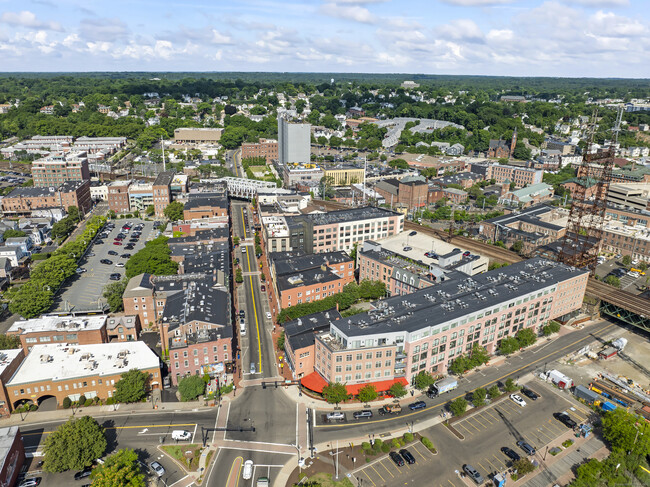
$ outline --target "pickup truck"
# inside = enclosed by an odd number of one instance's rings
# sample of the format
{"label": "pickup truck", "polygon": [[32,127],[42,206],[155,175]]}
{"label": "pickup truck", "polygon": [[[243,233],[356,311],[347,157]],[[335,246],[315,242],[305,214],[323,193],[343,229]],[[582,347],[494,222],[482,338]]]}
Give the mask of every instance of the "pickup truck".
{"label": "pickup truck", "polygon": [[402,410],[401,406],[398,404],[388,404],[390,405],[385,405],[381,407],[378,411],[378,414],[382,415],[391,414],[399,414],[403,411]]}

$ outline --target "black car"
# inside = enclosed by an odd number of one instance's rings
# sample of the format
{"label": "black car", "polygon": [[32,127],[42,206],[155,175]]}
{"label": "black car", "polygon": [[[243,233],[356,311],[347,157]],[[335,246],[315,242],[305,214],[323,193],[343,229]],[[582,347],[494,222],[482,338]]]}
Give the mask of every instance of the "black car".
{"label": "black car", "polygon": [[397,453],[392,451],[388,454],[393,461],[398,467],[401,467],[405,465],[404,459]]}
{"label": "black car", "polygon": [[131,257],[131,254],[129,253],[125,253],[120,256],[122,258],[127,258],[127,259]]}
{"label": "black car", "polygon": [[408,464],[415,464],[415,457],[406,449],[401,449],[399,452],[400,454]]}
{"label": "black car", "polygon": [[417,410],[421,409],[426,408],[426,403],[423,401],[416,401],[418,402],[411,403],[408,407],[412,410]]}
{"label": "black car", "polygon": [[138,239],[136,238],[133,238],[129,239],[129,242],[132,243],[137,243],[138,241]]}
{"label": "black car", "polygon": [[108,265],[112,265],[114,263],[110,260],[108,259],[102,259],[101,258],[100,263]]}
{"label": "black car", "polygon": [[132,243],[128,243],[128,244],[124,246],[124,249],[128,250],[132,250],[134,249],[134,245]]}
{"label": "black car", "polygon": [[92,467],[87,467],[82,470],[82,471],[75,473],[74,478],[74,480],[80,480],[82,479],[90,476],[92,471]]}
{"label": "black car", "polygon": [[116,256],[119,254],[115,251],[112,250],[108,251],[108,255]]}
{"label": "black car", "polygon": [[574,428],[578,425],[577,424],[567,413],[562,412],[560,413],[555,413],[554,412],[553,417],[563,423],[563,424],[569,428]]}
{"label": "black car", "polygon": [[417,231],[411,231],[409,234],[409,236],[413,236],[417,235]]}
{"label": "black car", "polygon": [[116,281],[121,279],[121,275],[118,273],[111,273],[109,277],[110,280],[116,280]]}
{"label": "black car", "polygon": [[507,457],[514,461],[516,461],[520,460],[520,457],[518,453],[508,447],[502,447],[501,450]]}
{"label": "black car", "polygon": [[95,242],[96,245],[99,245],[104,244],[104,241],[100,239],[97,239]]}
{"label": "black car", "polygon": [[241,318],[245,318],[245,310],[241,309],[239,312],[239,317]]}
{"label": "black car", "polygon": [[526,388],[522,388],[521,391],[522,394],[526,396],[532,400],[537,400],[539,397],[539,395],[530,389]]}

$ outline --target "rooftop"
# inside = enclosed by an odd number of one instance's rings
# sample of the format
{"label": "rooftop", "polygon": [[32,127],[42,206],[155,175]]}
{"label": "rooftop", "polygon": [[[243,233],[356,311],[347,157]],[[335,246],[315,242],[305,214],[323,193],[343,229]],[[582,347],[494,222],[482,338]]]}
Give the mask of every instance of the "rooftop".
{"label": "rooftop", "polygon": [[17,335],[52,331],[60,331],[71,332],[98,330],[106,325],[107,315],[89,315],[87,316],[44,316],[27,320],[23,320],[17,321],[9,328],[8,333],[19,334]]}
{"label": "rooftop", "polygon": [[161,172],[156,178],[153,184],[155,186],[170,186],[174,177],[174,172],[170,171],[164,171],[166,172]]}
{"label": "rooftop", "polygon": [[230,335],[224,334],[222,329],[203,329],[195,333],[188,333],[178,337],[173,336],[169,338],[169,349],[175,349],[184,348],[190,345],[196,345],[194,344],[213,342],[222,338],[232,336]]}
{"label": "rooftop", "polygon": [[10,462],[15,460],[13,458],[9,458],[9,454],[16,438],[19,433],[19,426],[10,426],[6,427],[0,428],[0,471],[4,471],[5,463],[9,460]]}
{"label": "rooftop", "polygon": [[334,308],[327,311],[311,314],[283,324],[283,328],[286,338],[289,342],[292,350],[296,351],[314,344],[314,337],[318,332],[328,330],[330,323],[341,318],[340,313]]}
{"label": "rooftop", "polygon": [[349,339],[356,336],[375,335],[402,332],[411,333],[429,328],[431,332],[437,332],[434,328],[442,325],[457,326],[456,320],[514,300],[525,295],[553,287],[559,282],[588,272],[540,258],[534,258],[492,271],[463,279],[446,280],[433,288],[426,288],[405,296],[397,296],[374,302],[375,309],[340,320],[332,325],[333,331],[339,330],[341,334]]}
{"label": "rooftop", "polygon": [[194,279],[181,282],[174,279],[157,282],[157,287],[162,286],[168,295],[162,317],[162,321],[168,323],[170,332],[179,326],[194,321],[204,322],[220,326],[221,335],[225,337],[232,336],[232,328],[230,324],[230,297],[227,291],[215,288],[211,279],[204,278],[202,279],[195,275]]}
{"label": "rooftop", "polygon": [[0,351],[0,378],[8,366],[12,363],[21,352],[22,348],[17,349],[3,350]]}
{"label": "rooftop", "polygon": [[312,220],[314,225],[321,225],[338,224],[378,218],[384,218],[396,216],[403,216],[398,213],[382,208],[366,206],[366,207],[355,208],[332,211],[325,213],[286,217],[287,223],[290,220],[304,219],[306,218]]}
{"label": "rooftop", "polygon": [[324,264],[334,264],[346,262],[352,262],[352,258],[346,253],[342,251],[331,252],[316,254],[308,254],[300,256],[289,256],[284,252],[274,252],[269,256],[275,267],[275,271],[277,276],[287,275],[306,270],[319,268]]}
{"label": "rooftop", "polygon": [[123,326],[127,328],[135,328],[136,323],[137,319],[137,314],[136,316],[128,315],[123,316],[112,316],[108,318],[107,323],[107,330],[114,330],[119,326]]}
{"label": "rooftop", "polygon": [[327,269],[323,270],[319,267],[301,271],[297,274],[277,276],[276,280],[276,284],[279,290],[282,291],[298,287],[316,285],[320,283],[327,283],[341,279],[338,275],[334,274],[331,270]]}
{"label": "rooftop", "polygon": [[140,341],[125,342],[83,345],[51,344],[34,346],[21,365],[6,385],[17,385],[50,380],[57,381],[94,376],[111,376],[121,374],[135,368],[142,370],[159,368],[159,358],[144,342]]}

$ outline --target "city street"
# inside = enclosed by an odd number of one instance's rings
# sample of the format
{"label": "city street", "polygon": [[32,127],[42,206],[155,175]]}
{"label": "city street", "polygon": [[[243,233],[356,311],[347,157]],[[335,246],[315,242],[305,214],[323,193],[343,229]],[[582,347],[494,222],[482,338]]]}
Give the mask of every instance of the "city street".
{"label": "city street", "polygon": [[[58,311],[93,309],[97,309],[100,305],[105,304],[105,300],[102,296],[104,287],[113,281],[109,280],[110,274],[117,273],[124,276],[124,267],[117,267],[116,264],[121,263],[125,264],[128,259],[120,257],[123,253],[127,253],[132,255],[144,247],[145,243],[156,236],[158,231],[153,229],[153,222],[139,219],[121,220],[115,220],[115,229],[110,232],[108,238],[103,239],[103,244],[92,244],[85,257],[78,263],[79,267],[86,269],[84,273],[76,275],[68,279],[55,299],[54,309]],[[127,251],[124,247],[128,242],[131,231],[119,246],[113,244],[115,237],[120,233],[122,225],[130,220],[134,224],[143,223],[144,227],[138,242],[134,243],[134,248]],[[100,261],[106,259],[112,261],[112,265],[102,264]],[[118,253],[110,256],[110,251]],[[94,252],[94,256],[88,255]]]}

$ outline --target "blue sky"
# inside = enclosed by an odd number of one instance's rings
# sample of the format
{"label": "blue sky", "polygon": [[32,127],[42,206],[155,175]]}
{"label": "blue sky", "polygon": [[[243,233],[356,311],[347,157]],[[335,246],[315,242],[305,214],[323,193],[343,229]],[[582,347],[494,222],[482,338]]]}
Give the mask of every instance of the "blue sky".
{"label": "blue sky", "polygon": [[222,71],[399,72],[408,73],[536,76],[650,77],[650,0],[227,0],[125,0],[79,2],[72,0],[0,0],[0,71]]}

